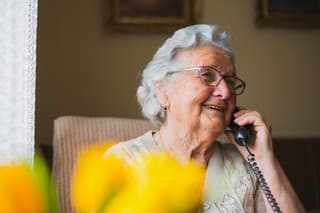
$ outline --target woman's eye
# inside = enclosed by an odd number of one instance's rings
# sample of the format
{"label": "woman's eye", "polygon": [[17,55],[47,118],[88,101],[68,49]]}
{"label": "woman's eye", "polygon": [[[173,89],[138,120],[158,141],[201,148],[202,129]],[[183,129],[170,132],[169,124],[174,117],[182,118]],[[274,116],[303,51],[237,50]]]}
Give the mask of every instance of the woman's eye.
{"label": "woman's eye", "polygon": [[211,82],[216,80],[216,76],[214,72],[208,71],[203,71],[201,74],[202,79],[206,81],[207,82]]}

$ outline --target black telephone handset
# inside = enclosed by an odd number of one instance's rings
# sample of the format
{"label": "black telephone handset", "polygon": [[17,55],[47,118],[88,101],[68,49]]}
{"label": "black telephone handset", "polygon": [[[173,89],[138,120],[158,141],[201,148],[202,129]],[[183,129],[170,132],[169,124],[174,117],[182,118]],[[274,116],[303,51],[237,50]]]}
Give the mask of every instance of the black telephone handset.
{"label": "black telephone handset", "polygon": [[[238,145],[245,147],[248,153],[247,159],[249,164],[255,175],[273,211],[277,213],[281,213],[281,211],[273,195],[270,190],[270,189],[259,168],[255,160],[254,155],[250,150],[248,147],[248,144],[250,140],[250,138],[253,132],[253,126],[251,125],[240,126],[234,123],[234,117],[232,116],[229,126],[230,129],[234,136],[235,140],[236,141]],[[234,111],[234,113],[238,112],[239,110],[237,106]]]}
{"label": "black telephone handset", "polygon": [[[238,145],[243,146],[247,146],[248,143],[253,130],[252,125],[240,126],[234,123],[234,118],[232,115],[231,121],[229,125],[229,127],[234,136],[235,140],[236,141]],[[233,113],[235,113],[239,111],[238,107],[236,107]]]}

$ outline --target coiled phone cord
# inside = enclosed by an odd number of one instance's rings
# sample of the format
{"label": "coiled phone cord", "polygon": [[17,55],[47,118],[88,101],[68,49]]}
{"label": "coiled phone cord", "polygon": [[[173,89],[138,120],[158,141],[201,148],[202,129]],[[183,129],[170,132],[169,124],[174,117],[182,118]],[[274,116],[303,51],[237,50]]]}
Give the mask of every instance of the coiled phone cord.
{"label": "coiled phone cord", "polygon": [[250,166],[255,174],[260,185],[274,213],[281,213],[280,207],[278,205],[270,189],[257,164],[255,160],[254,154],[251,152],[247,146],[246,144],[245,147],[248,153],[247,159]]}

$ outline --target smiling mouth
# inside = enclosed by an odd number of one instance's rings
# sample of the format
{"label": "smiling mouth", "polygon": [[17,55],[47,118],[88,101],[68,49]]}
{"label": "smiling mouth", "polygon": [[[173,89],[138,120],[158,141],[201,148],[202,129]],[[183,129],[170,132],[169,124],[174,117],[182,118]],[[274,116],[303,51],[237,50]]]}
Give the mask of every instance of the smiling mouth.
{"label": "smiling mouth", "polygon": [[202,106],[208,109],[217,110],[223,113],[224,113],[224,108],[220,106],[207,104],[202,104]]}

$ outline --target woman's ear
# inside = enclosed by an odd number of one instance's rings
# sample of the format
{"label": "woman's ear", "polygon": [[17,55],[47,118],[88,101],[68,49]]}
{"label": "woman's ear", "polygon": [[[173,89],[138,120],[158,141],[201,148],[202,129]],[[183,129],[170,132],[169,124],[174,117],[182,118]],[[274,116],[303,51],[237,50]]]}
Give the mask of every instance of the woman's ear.
{"label": "woman's ear", "polygon": [[157,98],[159,102],[163,108],[168,108],[169,104],[169,99],[168,97],[166,88],[163,81],[160,80],[155,83],[156,95]]}

